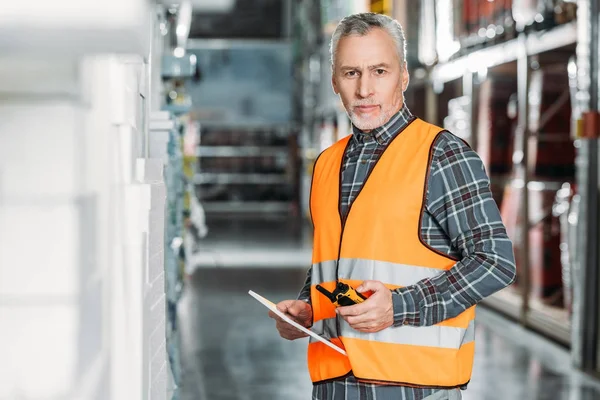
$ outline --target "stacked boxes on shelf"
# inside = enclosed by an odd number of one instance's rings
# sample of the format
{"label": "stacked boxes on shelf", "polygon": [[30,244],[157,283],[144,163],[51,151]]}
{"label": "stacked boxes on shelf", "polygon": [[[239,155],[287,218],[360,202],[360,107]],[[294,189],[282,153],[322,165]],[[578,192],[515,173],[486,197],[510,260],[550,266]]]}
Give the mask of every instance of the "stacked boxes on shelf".
{"label": "stacked boxes on shelf", "polygon": [[567,67],[561,64],[550,67],[545,67],[532,72],[529,95],[529,126],[530,136],[528,160],[530,170],[534,179],[546,180],[573,181],[575,174],[575,149],[571,135],[571,103]]}
{"label": "stacked boxes on shelf", "polygon": [[201,187],[200,194],[207,212],[217,210],[245,211],[251,209],[261,209],[263,204],[266,210],[273,210],[273,205],[282,210],[287,210],[292,200],[293,179],[291,175],[292,161],[290,157],[290,139],[289,128],[280,126],[232,127],[223,126],[221,127],[202,127],[201,132],[201,144],[198,150],[199,162],[195,183]]}
{"label": "stacked boxes on shelf", "polygon": [[508,107],[511,97],[517,91],[516,80],[509,78],[505,79],[494,77],[487,80],[480,85],[477,142],[477,150],[485,166],[488,173],[491,177],[502,177],[510,173],[512,169],[513,133],[516,121],[509,116]]}
{"label": "stacked boxes on shelf", "polygon": [[[575,147],[570,133],[571,123],[571,108],[567,69],[562,64],[550,67],[543,67],[532,72],[528,98],[529,104],[529,119],[528,123],[529,145],[527,165],[532,180],[527,187],[529,194],[529,256],[532,296],[548,304],[559,306],[563,306],[563,269],[561,263],[561,229],[559,217],[553,210],[558,192],[565,183],[571,184],[574,180],[575,164]],[[502,207],[502,215],[508,231],[513,240],[516,255],[521,251],[520,241],[516,236],[521,219],[518,215],[519,202],[525,188],[522,180],[515,180],[506,185]]]}
{"label": "stacked boxes on shelf", "polygon": [[148,151],[150,158],[161,160],[166,190],[166,202],[164,210],[166,217],[164,231],[164,255],[165,287],[167,302],[167,322],[166,331],[168,355],[175,384],[179,385],[181,377],[180,350],[180,342],[177,318],[177,304],[181,296],[183,283],[183,273],[180,260],[180,247],[182,242],[183,226],[185,183],[183,173],[182,139],[178,122],[168,111],[152,112],[149,126]]}
{"label": "stacked boxes on shelf", "polygon": [[[552,213],[554,201],[561,184],[557,182],[545,182],[533,181],[528,185],[529,199],[529,244],[530,292],[533,297],[552,305],[562,306],[562,273],[560,247],[561,242],[559,221]],[[505,186],[504,198],[501,213],[509,236],[512,240],[518,269],[520,268],[518,261],[520,256],[522,239],[519,235],[519,227],[522,222],[522,218],[519,214],[519,206],[524,186],[522,180],[514,180]],[[519,278],[515,284],[520,285]]]}

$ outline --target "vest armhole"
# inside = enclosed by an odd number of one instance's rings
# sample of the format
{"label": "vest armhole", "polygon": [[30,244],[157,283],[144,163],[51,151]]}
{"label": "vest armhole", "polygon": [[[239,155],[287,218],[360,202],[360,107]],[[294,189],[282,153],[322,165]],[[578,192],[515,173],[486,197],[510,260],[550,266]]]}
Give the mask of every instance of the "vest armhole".
{"label": "vest armhole", "polygon": [[328,150],[326,149],[325,149],[317,156],[314,162],[313,166],[313,170],[311,176],[311,182],[309,194],[309,211],[311,224],[313,227],[313,232],[315,228],[315,227],[313,215],[312,204],[312,195],[314,183],[315,174],[317,169],[317,164],[322,155]]}
{"label": "vest armhole", "polygon": [[[347,138],[343,136],[343,138],[339,140],[331,146],[323,150],[316,158],[313,165],[313,169],[312,173],[310,189],[309,194],[309,210],[311,223],[314,231],[315,226],[314,222],[312,206],[312,195],[315,175],[317,170],[317,165],[321,157],[322,156],[329,151],[333,151],[334,147],[341,144]],[[347,139],[349,142],[344,144],[344,150],[342,156],[342,164],[343,162],[343,158],[350,141],[352,139],[351,135],[347,135],[351,137]],[[340,175],[342,166],[340,164]],[[341,192],[340,195],[341,198]],[[339,212],[339,206],[338,209]]]}
{"label": "vest armhole", "polygon": [[[435,146],[440,137],[444,133],[451,133],[447,130],[443,129],[436,134],[430,146],[427,165],[426,168],[426,176],[424,182],[424,186],[422,203],[419,217],[418,230],[418,237],[421,244],[431,251],[441,256],[456,262],[460,261],[459,259],[454,257],[439,250],[434,248],[425,242],[423,238],[422,233],[423,216],[426,208],[426,204],[428,199],[428,191],[429,185],[434,152]],[[430,126],[435,127],[433,125]],[[436,127],[435,128],[440,129]]]}

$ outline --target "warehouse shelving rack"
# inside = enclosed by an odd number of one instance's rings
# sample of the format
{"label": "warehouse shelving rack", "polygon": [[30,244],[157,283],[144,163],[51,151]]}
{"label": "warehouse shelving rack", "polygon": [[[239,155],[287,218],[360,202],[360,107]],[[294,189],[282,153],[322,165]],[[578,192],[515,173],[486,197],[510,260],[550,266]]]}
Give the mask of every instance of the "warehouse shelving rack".
{"label": "warehouse shelving rack", "polygon": [[[242,185],[249,186],[270,186],[284,192],[289,192],[293,183],[292,176],[294,155],[290,148],[290,141],[294,141],[290,124],[250,124],[238,125],[226,123],[201,123],[201,142],[197,150],[199,162],[198,168],[193,181],[201,190],[205,194],[212,191],[206,187],[211,184],[215,187],[228,188]],[[273,200],[224,199],[218,200],[206,198],[202,201],[207,213],[269,213],[286,214],[292,210],[294,201],[290,195],[290,199]],[[265,172],[259,172],[246,170],[226,171],[211,170],[207,165],[207,160],[219,159],[224,161],[233,159],[242,160],[249,158],[270,158],[276,160],[284,160],[283,165],[279,165],[277,171]],[[202,138],[209,130],[217,130],[223,132],[236,131],[241,137],[241,144],[206,144]],[[285,141],[287,143],[271,144],[246,144],[246,139],[259,131],[264,132],[270,132],[279,138],[279,142]]]}
{"label": "warehouse shelving rack", "polygon": [[[466,96],[472,99],[469,108],[469,118],[471,122],[471,147],[476,148],[478,117],[475,112],[477,100],[477,87],[481,82],[479,76],[482,71],[497,71],[516,73],[518,105],[519,109],[515,141],[515,153],[512,176],[528,186],[532,184],[528,168],[529,140],[530,133],[528,129],[529,111],[528,95],[532,68],[531,66],[534,56],[541,65],[546,61],[554,61],[574,55],[578,38],[577,22],[573,21],[545,31],[522,33],[515,38],[508,41],[473,51],[448,62],[435,65],[427,71],[427,75],[413,86],[426,88],[426,119],[440,124],[443,117],[439,111],[439,96],[448,84],[455,87],[460,96]],[[519,256],[519,289],[511,287],[499,292],[484,300],[485,304],[504,313],[566,345],[571,344],[571,326],[568,311],[546,305],[530,297],[529,233],[529,198],[527,190],[523,190],[518,212],[522,217],[518,229],[520,238],[525,238],[521,244]],[[492,178],[492,184],[504,186],[507,177]]]}

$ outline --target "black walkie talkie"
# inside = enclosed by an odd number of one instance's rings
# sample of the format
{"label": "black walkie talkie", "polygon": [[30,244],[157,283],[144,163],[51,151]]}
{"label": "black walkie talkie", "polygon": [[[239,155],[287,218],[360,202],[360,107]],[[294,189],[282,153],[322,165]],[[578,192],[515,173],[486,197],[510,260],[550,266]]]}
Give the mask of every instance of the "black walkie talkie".
{"label": "black walkie talkie", "polygon": [[366,298],[349,285],[338,281],[338,282],[333,292],[330,292],[326,289],[319,285],[316,285],[316,289],[328,298],[336,307],[341,306],[347,306],[364,302]]}

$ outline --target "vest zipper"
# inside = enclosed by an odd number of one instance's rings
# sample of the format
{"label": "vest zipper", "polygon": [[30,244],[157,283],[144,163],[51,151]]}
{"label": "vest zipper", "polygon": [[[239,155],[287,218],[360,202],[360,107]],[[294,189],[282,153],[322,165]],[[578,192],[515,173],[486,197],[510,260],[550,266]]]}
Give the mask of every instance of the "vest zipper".
{"label": "vest zipper", "polygon": [[[362,185],[359,190],[354,199],[349,205],[348,209],[345,216],[342,216],[342,176],[344,160],[347,150],[353,138],[349,139],[345,147],[342,155],[338,181],[338,213],[340,218],[341,228],[340,239],[338,247],[338,254],[336,262],[336,269],[335,273],[336,279],[336,284],[339,279],[339,265],[343,240],[343,236],[345,231],[345,226],[353,205],[358,198],[366,184],[371,174],[377,166],[377,164],[389,146],[400,134],[403,131],[415,121],[416,117],[412,116],[406,125],[395,134],[388,143],[384,145],[384,148],[374,166],[370,169],[365,178]],[[336,315],[336,328],[338,337],[341,331],[340,317]]]}
{"label": "vest zipper", "polygon": [[[342,215],[342,176],[344,160],[346,152],[352,139],[351,137],[344,149],[341,162],[339,174],[338,203],[338,212],[340,219],[341,227],[340,238],[338,246],[338,253],[336,261],[336,271],[335,269],[336,285],[339,281],[339,265],[341,253],[341,249],[342,245],[346,222],[352,206],[353,201],[349,206],[349,207],[345,216]],[[340,316],[336,314],[336,332],[339,338],[341,330]]]}
{"label": "vest zipper", "polygon": [[403,131],[417,119],[415,116],[411,116],[407,123],[404,127],[394,134],[392,138],[385,145],[374,166],[370,169],[365,178],[361,187],[352,202],[349,206],[345,217],[342,216],[342,206],[341,202],[342,196],[342,176],[344,160],[347,150],[353,138],[350,138],[344,149],[342,156],[339,175],[338,209],[341,225],[341,231],[338,249],[338,256],[336,262],[336,280],[339,280],[339,264],[344,233],[347,220],[352,208],[353,204],[357,200],[368,180],[368,179],[389,146],[400,134]]}

